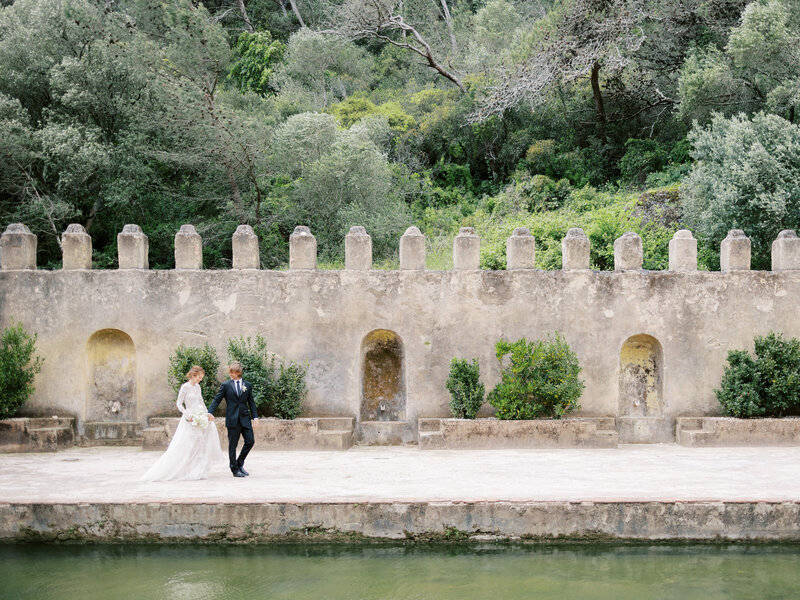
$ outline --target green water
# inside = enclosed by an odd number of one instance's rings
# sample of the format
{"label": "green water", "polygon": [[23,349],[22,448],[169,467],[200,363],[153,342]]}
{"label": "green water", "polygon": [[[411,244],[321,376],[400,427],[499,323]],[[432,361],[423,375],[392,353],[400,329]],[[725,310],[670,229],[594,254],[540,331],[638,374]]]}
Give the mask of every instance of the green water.
{"label": "green water", "polygon": [[154,599],[201,600],[216,598],[291,600],[354,599],[431,600],[500,598],[637,600],[646,599],[800,599],[800,546],[457,546],[410,546],[60,546],[24,545],[0,547],[0,598],[63,600]]}

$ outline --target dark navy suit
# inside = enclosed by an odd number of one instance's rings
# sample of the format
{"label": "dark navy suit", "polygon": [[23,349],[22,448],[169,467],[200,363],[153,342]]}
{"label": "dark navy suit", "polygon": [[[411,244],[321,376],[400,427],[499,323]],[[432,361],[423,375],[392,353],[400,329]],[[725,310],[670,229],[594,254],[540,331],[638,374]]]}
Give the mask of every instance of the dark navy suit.
{"label": "dark navy suit", "polygon": [[[242,389],[241,395],[237,393],[235,382],[230,380],[223,383],[215,395],[208,411],[213,414],[223,399],[226,401],[225,424],[228,431],[230,468],[234,473],[243,467],[246,458],[254,444],[254,438],[252,422],[251,418],[257,418],[256,405],[253,399],[251,384],[243,379],[239,381]],[[238,459],[235,455],[240,435],[244,440],[244,444]]]}

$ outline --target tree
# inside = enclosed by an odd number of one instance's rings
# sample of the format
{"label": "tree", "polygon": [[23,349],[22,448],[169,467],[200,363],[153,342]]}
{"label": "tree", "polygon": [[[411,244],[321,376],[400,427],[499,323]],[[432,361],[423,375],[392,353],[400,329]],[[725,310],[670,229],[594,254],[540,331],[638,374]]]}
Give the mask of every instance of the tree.
{"label": "tree", "polygon": [[681,189],[685,223],[708,244],[716,249],[731,228],[742,229],[751,238],[753,268],[769,270],[771,243],[782,229],[796,229],[800,223],[800,127],[778,116],[760,112],[751,119],[744,115],[727,118],[716,114],[708,127],[696,125],[688,137],[693,145],[692,154],[696,162]]}
{"label": "tree", "polygon": [[[463,92],[467,90],[455,70],[445,67],[444,61],[436,55],[431,45],[419,28],[409,22],[404,14],[404,2],[400,0],[345,0],[337,14],[336,33],[352,40],[360,40],[371,39],[413,52],[424,58],[428,66],[440,75],[454,84]],[[452,33],[452,20],[445,0],[442,0],[442,13],[451,32],[450,38],[454,51],[458,48]]]}
{"label": "tree", "polygon": [[251,91],[263,96],[275,93],[271,81],[277,65],[281,59],[286,47],[278,41],[273,40],[269,32],[242,32],[237,39],[235,49],[238,58],[231,68],[228,75],[228,81],[242,92]]}
{"label": "tree", "polygon": [[686,120],[697,119],[707,123],[714,111],[729,115],[743,112],[750,114],[762,109],[779,114],[794,122],[800,105],[800,76],[796,67],[800,59],[800,6],[787,0],[768,0],[750,3],[742,13],[741,23],[730,30],[729,40],[723,51],[715,46],[707,46],[694,51],[683,67],[680,80],[681,114]]}
{"label": "tree", "polygon": [[370,69],[372,61],[366,51],[350,42],[330,35],[304,29],[292,35],[288,42],[283,64],[277,72],[275,78],[279,91],[279,100],[289,105],[293,113],[309,110],[322,110],[335,102],[347,98],[354,90],[370,86],[372,76]]}
{"label": "tree", "polygon": [[548,93],[556,86],[569,85],[582,78],[589,78],[594,102],[596,123],[601,141],[606,139],[606,112],[600,79],[601,68],[609,75],[619,73],[630,63],[633,53],[640,48],[645,38],[642,24],[645,18],[640,0],[570,0],[554,11],[550,28],[539,32],[528,59],[517,65],[513,72],[506,72],[497,86],[493,87],[473,116],[473,120],[482,121],[493,115],[499,115],[525,100],[534,106],[544,102]]}

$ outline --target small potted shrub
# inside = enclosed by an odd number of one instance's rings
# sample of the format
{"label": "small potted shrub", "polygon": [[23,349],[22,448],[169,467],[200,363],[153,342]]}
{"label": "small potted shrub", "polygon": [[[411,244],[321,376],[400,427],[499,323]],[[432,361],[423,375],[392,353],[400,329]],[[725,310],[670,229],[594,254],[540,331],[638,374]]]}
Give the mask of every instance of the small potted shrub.
{"label": "small potted shrub", "polygon": [[210,405],[219,384],[217,378],[220,362],[216,350],[206,342],[203,347],[195,347],[179,345],[169,360],[168,382],[177,396],[182,384],[186,382],[186,374],[193,365],[199,365],[205,370],[205,376],[200,383],[202,396],[206,406]]}
{"label": "small potted shrub", "polygon": [[547,418],[559,418],[579,408],[578,401],[585,386],[579,377],[581,369],[577,356],[563,337],[557,333],[552,337],[542,340],[528,341],[525,337],[513,342],[501,340],[496,344],[496,355],[502,366],[501,380],[489,395],[489,403],[496,408],[496,418],[519,420]]}
{"label": "small potted shrub", "polygon": [[727,360],[729,364],[725,367],[719,388],[715,393],[725,415],[740,418],[756,418],[794,416],[800,414],[800,340],[793,338],[787,340],[780,334],[770,332],[765,336],[755,336],[754,341],[754,356],[744,350],[733,350],[728,353]]}
{"label": "small potted shrub", "polygon": [[21,323],[18,323],[2,331],[2,347],[0,347],[0,419],[6,419],[14,416],[35,391],[34,382],[36,376],[40,371],[44,360],[36,354],[36,346],[37,334],[31,335],[26,332]]}
{"label": "small potted shrub", "polygon": [[480,371],[478,361],[475,357],[470,364],[468,360],[454,357],[451,362],[449,375],[446,386],[451,395],[450,407],[453,418],[474,419],[484,402],[485,386],[480,382]]}
{"label": "small potted shrub", "polygon": [[260,416],[268,416],[291,420],[297,418],[302,413],[302,403],[306,394],[306,366],[295,362],[277,364],[277,358],[275,354],[268,351],[266,339],[259,335],[253,339],[249,337],[230,339],[227,352],[229,361],[238,361],[243,365],[245,379],[251,382],[253,389],[253,396]]}

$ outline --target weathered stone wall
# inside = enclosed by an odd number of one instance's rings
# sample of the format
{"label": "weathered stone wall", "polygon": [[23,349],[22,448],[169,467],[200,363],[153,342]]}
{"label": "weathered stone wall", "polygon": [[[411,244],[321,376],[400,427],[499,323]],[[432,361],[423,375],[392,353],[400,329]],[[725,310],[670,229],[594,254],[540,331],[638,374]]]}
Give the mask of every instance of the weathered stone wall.
{"label": "weathered stone wall", "polygon": [[[579,265],[564,271],[539,271],[523,268],[497,272],[474,269],[475,238],[471,232],[462,232],[460,269],[443,272],[408,268],[397,271],[367,270],[363,259],[356,270],[316,271],[309,255],[298,269],[263,271],[243,258],[242,268],[222,271],[184,269],[165,271],[147,271],[146,244],[137,230],[137,267],[105,272],[82,269],[39,272],[20,262],[0,270],[0,326],[20,320],[29,331],[37,333],[40,352],[46,359],[33,396],[22,414],[74,414],[80,426],[101,408],[144,423],[148,416],[174,413],[173,394],[166,382],[168,358],[178,344],[215,346],[224,362],[228,337],[262,333],[275,353],[285,358],[308,361],[309,395],[303,411],[305,416],[361,416],[366,338],[378,329],[396,333],[403,363],[404,419],[414,423],[418,417],[449,417],[448,394],[444,386],[452,356],[479,358],[487,388],[500,378],[493,344],[500,338],[537,338],[559,330],[580,357],[586,386],[579,415],[619,416],[621,389],[635,389],[626,378],[623,345],[634,336],[651,336],[660,346],[658,379],[642,407],[671,419],[681,415],[711,415],[719,412],[712,388],[718,385],[728,349],[751,347],[753,335],[773,330],[800,337],[797,300],[800,295],[800,271],[784,249],[780,272],[729,270],[723,273],[688,270],[650,273],[636,269],[640,245],[630,236],[619,246],[630,247],[633,260],[620,260],[619,272],[592,272]],[[96,390],[97,368],[114,364],[120,368],[109,377],[134,395],[135,407],[106,398],[108,389]],[[97,333],[115,329],[112,347],[97,349]],[[798,238],[783,237],[781,244],[792,244]],[[581,241],[574,231],[567,242]]]}
{"label": "weathered stone wall", "polygon": [[281,503],[160,503],[0,504],[0,541],[88,542],[207,542],[211,543],[341,541],[353,542],[380,539],[412,541],[479,542],[510,539],[545,542],[582,541],[656,540],[767,541],[797,542],[800,538],[797,525],[800,514],[800,502],[590,502],[441,502]]}

